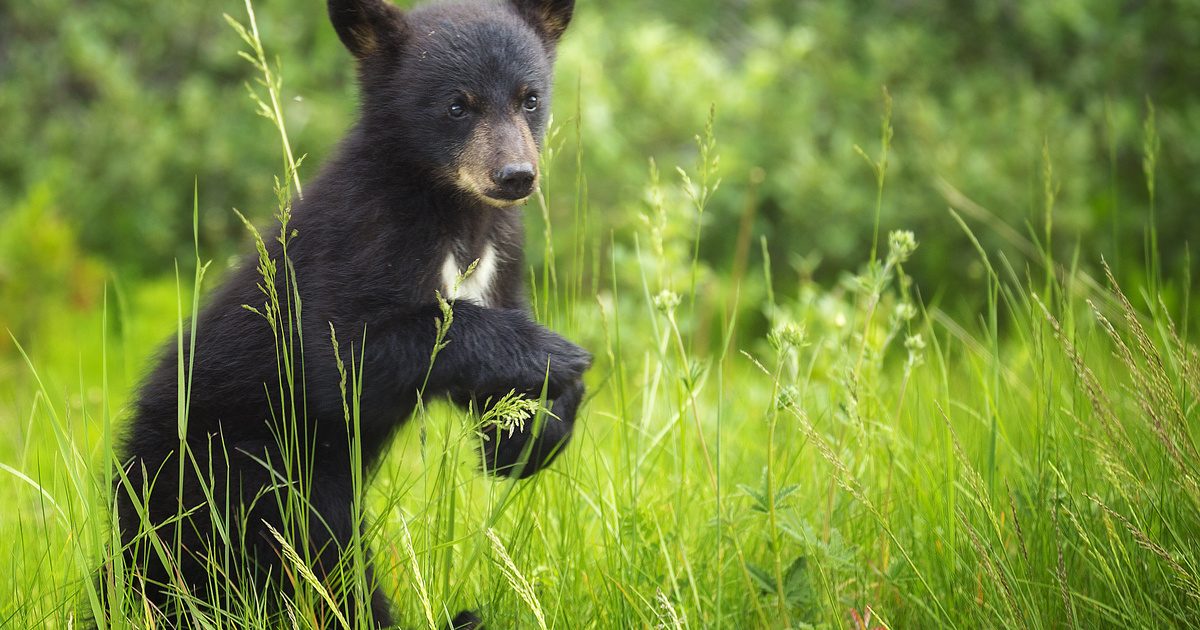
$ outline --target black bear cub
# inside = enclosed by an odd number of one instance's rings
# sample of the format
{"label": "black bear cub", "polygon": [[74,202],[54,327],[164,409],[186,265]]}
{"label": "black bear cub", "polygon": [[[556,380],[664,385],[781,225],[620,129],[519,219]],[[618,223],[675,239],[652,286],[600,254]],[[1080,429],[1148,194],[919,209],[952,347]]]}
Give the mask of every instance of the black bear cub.
{"label": "black bear cub", "polygon": [[[582,376],[592,362],[589,353],[532,320],[524,286],[522,206],[538,187],[538,154],[547,123],[555,48],[574,11],[571,0],[507,0],[491,3],[446,3],[402,11],[384,0],[328,0],[329,16],[339,37],[356,59],[361,98],[359,117],[333,158],[295,201],[287,252],[295,273],[287,271],[279,242],[269,242],[268,253],[278,266],[276,285],[286,316],[290,280],[300,298],[300,324],[290,337],[304,352],[303,368],[281,378],[277,360],[281,344],[262,317],[242,307],[264,304],[260,272],[248,262],[219,288],[198,315],[195,339],[183,339],[187,412],[186,433],[179,424],[179,356],[172,341],[136,397],[124,452],[124,479],[118,480],[117,518],[131,568],[146,600],[175,619],[204,603],[237,611],[249,593],[286,599],[303,577],[285,554],[294,549],[329,592],[343,594],[321,624],[343,617],[355,628],[368,616],[378,628],[392,624],[388,603],[375,586],[369,562],[350,563],[348,551],[357,525],[352,516],[352,475],[367,474],[416,405],[418,391],[484,405],[513,390],[535,398],[544,391],[553,411],[539,431],[491,431],[480,449],[484,468],[494,474],[527,477],[551,462],[567,442],[583,392]],[[361,468],[355,471],[338,369],[330,341],[333,325],[345,364],[361,372]],[[430,365],[439,318],[438,292],[452,301],[453,317],[444,346]],[[305,499],[303,514],[287,508],[297,494]],[[454,625],[475,623],[467,612]],[[473,273],[456,282],[473,263]]]}

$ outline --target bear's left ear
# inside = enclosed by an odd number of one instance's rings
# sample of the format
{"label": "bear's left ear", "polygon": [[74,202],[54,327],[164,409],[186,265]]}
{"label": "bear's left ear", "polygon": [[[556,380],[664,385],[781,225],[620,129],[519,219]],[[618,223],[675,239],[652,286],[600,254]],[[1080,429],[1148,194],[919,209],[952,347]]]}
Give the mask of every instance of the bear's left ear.
{"label": "bear's left ear", "polygon": [[529,23],[548,45],[552,46],[556,44],[567,27],[573,14],[574,0],[509,0],[521,16]]}

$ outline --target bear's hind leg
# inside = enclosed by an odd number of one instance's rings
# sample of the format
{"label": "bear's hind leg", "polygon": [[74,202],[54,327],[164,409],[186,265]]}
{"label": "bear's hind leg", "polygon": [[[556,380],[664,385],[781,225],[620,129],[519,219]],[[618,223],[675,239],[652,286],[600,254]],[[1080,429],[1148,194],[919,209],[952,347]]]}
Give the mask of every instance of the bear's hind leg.
{"label": "bear's hind leg", "polygon": [[[297,559],[307,567],[338,608],[336,612],[326,609],[322,615],[319,610],[328,606],[323,594],[309,599],[329,627],[340,627],[338,616],[343,617],[351,628],[358,628],[361,616],[369,616],[375,628],[386,628],[394,625],[389,602],[375,582],[372,556],[365,548],[358,560],[351,552],[355,525],[352,512],[353,485],[344,467],[325,465],[314,466],[302,483],[285,484],[277,483],[258,500],[246,525],[255,529],[247,535],[247,544],[253,543],[256,562],[275,588],[286,597],[296,598],[298,589],[312,589],[295,565]],[[291,555],[283,549],[279,537],[283,538],[296,554]],[[292,525],[286,529],[280,525],[286,522]]]}

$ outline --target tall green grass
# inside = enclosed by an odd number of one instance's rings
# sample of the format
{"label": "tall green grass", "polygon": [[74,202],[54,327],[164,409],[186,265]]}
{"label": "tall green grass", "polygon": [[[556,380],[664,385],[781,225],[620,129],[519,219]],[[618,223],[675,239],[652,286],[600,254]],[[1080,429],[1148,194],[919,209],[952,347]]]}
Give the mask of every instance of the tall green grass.
{"label": "tall green grass", "polygon": [[[349,579],[330,585],[317,580],[302,546],[285,552],[298,592],[282,616],[268,621],[254,592],[206,603],[180,591],[179,621],[190,627],[232,628],[349,626],[333,604],[346,597],[362,610],[364,548],[373,549],[375,572],[407,627],[438,627],[459,608],[475,609],[496,628],[707,627],[822,628],[1190,626],[1200,611],[1200,465],[1197,452],[1200,357],[1189,337],[1189,313],[1171,313],[1157,287],[1187,291],[1191,281],[1157,269],[1149,235],[1146,293],[1127,296],[1102,264],[1100,277],[1053,259],[1055,178],[1050,145],[1044,153],[1042,225],[1000,232],[1028,255],[1016,260],[985,251],[974,235],[987,211],[956,190],[944,229],[961,229],[977,247],[987,307],[973,320],[952,319],[953,293],[927,302],[904,265],[921,252],[915,234],[880,229],[860,271],[829,287],[769,262],[794,252],[762,252],[761,279],[767,298],[746,304],[741,287],[713,281],[730,271],[701,261],[706,202],[720,191],[719,128],[711,118],[697,139],[698,164],[665,175],[651,162],[642,228],[635,233],[591,234],[586,179],[578,177],[575,200],[541,198],[529,212],[542,263],[529,271],[537,317],[597,355],[573,443],[552,468],[525,482],[486,479],[477,472],[478,416],[426,398],[364,489],[354,509],[365,525],[350,554]],[[199,251],[189,281],[135,287],[119,303],[73,322],[85,342],[52,341],[28,357],[24,374],[1,386],[5,432],[0,439],[0,532],[8,552],[0,577],[0,626],[65,628],[90,615],[113,627],[161,627],[164,619],[137,597],[137,573],[114,551],[112,478],[124,404],[155,339],[169,329],[171,303],[180,344],[209,280]],[[294,326],[304,298],[286,291],[255,306],[277,333],[283,382],[308,361],[335,360],[324,340],[301,340]],[[281,132],[286,172],[277,184],[279,237],[286,240],[290,197],[300,186],[278,106],[280,86],[271,71],[253,25],[240,29],[264,78],[257,104]],[[891,100],[887,97],[879,157],[868,157],[878,206],[886,202]],[[543,175],[558,177],[560,134],[569,128],[585,141],[586,122],[577,113],[548,138]],[[360,367],[343,364],[346,430],[355,435]],[[302,537],[308,527],[302,494],[287,494],[292,514],[281,542]],[[282,389],[280,431],[304,416],[302,393]],[[1157,135],[1147,131],[1148,209],[1153,207]],[[262,274],[292,274],[287,262],[262,255]],[[177,557],[177,542],[146,537],[152,552]],[[769,334],[755,334],[742,322],[754,316],[769,322]],[[102,598],[95,576],[107,583],[135,585]],[[111,335],[110,314],[125,322],[122,335]],[[187,421],[187,397],[180,397],[180,431]],[[361,350],[362,339],[337,338],[335,342]],[[281,464],[284,483],[302,474]],[[179,365],[179,382],[187,384],[191,365]],[[438,323],[443,331],[454,325],[449,310]]]}

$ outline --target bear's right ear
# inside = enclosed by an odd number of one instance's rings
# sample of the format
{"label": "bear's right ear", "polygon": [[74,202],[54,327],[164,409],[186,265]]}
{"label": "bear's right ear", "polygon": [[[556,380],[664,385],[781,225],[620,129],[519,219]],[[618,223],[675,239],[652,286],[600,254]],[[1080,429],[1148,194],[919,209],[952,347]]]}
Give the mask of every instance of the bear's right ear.
{"label": "bear's right ear", "polygon": [[328,10],[331,21],[340,39],[356,58],[362,59],[386,49],[398,49],[402,43],[405,27],[402,11],[386,0],[328,0]]}

